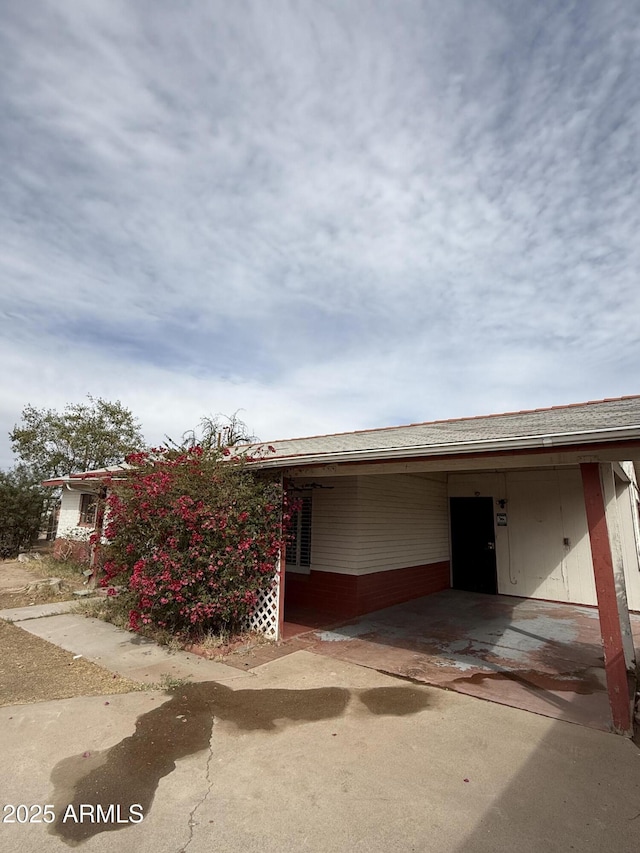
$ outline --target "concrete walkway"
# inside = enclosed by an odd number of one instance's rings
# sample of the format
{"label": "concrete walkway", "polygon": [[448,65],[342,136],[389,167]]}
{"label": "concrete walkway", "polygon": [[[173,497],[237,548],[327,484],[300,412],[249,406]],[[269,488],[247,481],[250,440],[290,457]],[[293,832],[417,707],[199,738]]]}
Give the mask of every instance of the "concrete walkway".
{"label": "concrete walkway", "polygon": [[74,612],[74,602],[69,602],[65,608],[64,603],[40,605],[13,610],[0,611],[0,618],[10,619],[18,626],[39,637],[98,664],[111,671],[135,681],[151,684],[159,683],[163,678],[186,679],[194,682],[213,681],[224,683],[249,676],[244,672],[184,651],[172,651],[149,640],[105,622]]}
{"label": "concrete walkway", "polygon": [[354,664],[300,650],[246,673],[220,664],[190,661],[191,655],[169,653],[161,662],[156,648],[112,627],[67,614],[20,621],[21,626],[131,677],[158,679],[154,667],[175,663],[180,673],[194,665],[194,682],[169,694],[156,690],[106,697],[85,697],[0,709],[0,786],[5,804],[50,805],[55,823],[0,823],[0,851],[63,851],[76,844],[89,851],[257,853],[431,851],[435,853],[510,853],[514,850],[636,853],[640,828],[640,752],[628,739],[435,688],[411,684]]}
{"label": "concrete walkway", "polygon": [[80,602],[76,599],[71,601],[53,602],[16,608],[11,608],[0,610],[0,618],[12,622],[21,622],[48,616],[75,612]]}

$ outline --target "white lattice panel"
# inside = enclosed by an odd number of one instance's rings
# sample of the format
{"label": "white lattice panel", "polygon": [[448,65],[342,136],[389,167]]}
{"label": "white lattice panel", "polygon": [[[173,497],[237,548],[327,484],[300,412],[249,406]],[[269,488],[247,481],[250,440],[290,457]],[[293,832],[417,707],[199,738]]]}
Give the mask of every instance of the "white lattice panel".
{"label": "white lattice panel", "polygon": [[262,634],[273,640],[279,639],[279,601],[280,575],[278,566],[270,588],[260,593],[255,608],[247,620],[247,628]]}

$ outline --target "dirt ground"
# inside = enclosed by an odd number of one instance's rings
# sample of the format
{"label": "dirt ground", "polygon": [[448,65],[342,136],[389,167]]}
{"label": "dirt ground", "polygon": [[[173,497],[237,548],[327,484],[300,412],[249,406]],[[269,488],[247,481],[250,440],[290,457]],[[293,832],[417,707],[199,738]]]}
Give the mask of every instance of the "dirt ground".
{"label": "dirt ground", "polygon": [[[141,689],[140,685],[115,675],[95,664],[81,659],[73,660],[73,655],[0,619],[0,706],[44,701],[52,699],[109,694]],[[74,590],[83,588],[83,576],[76,568],[51,561],[46,557],[28,562],[0,561],[0,610],[24,607],[36,604],[77,600],[73,594]],[[198,644],[186,646],[187,650],[206,658],[225,662],[239,669],[251,668],[281,656],[284,650],[260,636],[245,634],[233,638],[211,637]],[[39,586],[34,589],[32,585],[53,576],[60,579],[59,587]],[[105,616],[93,612],[99,619]]]}
{"label": "dirt ground", "polygon": [[23,704],[79,696],[90,696],[128,692],[141,689],[140,685],[81,658],[75,660],[73,654],[28,633],[16,625],[0,620],[0,647],[2,651],[0,658],[0,705]]}
{"label": "dirt ground", "polygon": [[[75,660],[71,653],[30,634],[22,629],[0,619],[0,705],[23,704],[79,696],[90,696],[129,692],[141,689],[140,685],[81,658]],[[81,588],[82,580],[63,578],[59,592],[48,586],[28,591],[23,588],[48,576],[49,569],[38,562],[22,563],[15,561],[3,561],[0,565],[0,609],[14,608],[55,601],[71,600],[74,589]]]}
{"label": "dirt ground", "polygon": [[[73,590],[82,589],[84,579],[81,574],[72,572],[63,565],[53,567],[49,561],[45,559],[40,561],[35,560],[27,563],[6,560],[0,562],[0,610],[59,601],[73,600]],[[48,580],[53,575],[60,579],[60,584],[54,587],[44,584],[28,590],[28,586]]]}

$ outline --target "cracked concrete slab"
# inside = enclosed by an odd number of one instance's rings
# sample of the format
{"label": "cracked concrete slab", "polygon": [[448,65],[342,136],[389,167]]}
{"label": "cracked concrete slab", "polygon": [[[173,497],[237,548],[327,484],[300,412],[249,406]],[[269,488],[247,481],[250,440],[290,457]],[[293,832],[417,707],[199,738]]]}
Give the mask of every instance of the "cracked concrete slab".
{"label": "cracked concrete slab", "polygon": [[[237,853],[336,853],[354,849],[380,853],[429,849],[435,853],[510,853],[514,850],[599,852],[604,849],[635,851],[640,793],[640,752],[630,740],[468,696],[402,680],[350,662],[302,649],[244,672],[182,652],[170,652],[110,625],[72,613],[31,619],[18,624],[24,629],[130,677],[157,683],[161,674],[190,679],[169,693],[158,691],[72,699],[0,708],[0,785],[4,804],[54,808],[56,823],[0,823],[0,850],[59,853],[75,846],[97,853],[134,849],[138,853]],[[144,819],[136,824],[125,819],[135,804],[141,808]],[[107,824],[93,821],[98,805],[113,818]],[[124,818],[119,824],[109,809],[118,807]],[[77,822],[83,804],[85,820]]]}
{"label": "cracked concrete slab", "polygon": [[[126,850],[178,853],[236,853],[240,850],[258,853],[342,853],[346,850],[391,851],[431,850],[437,853],[508,853],[521,848],[537,853],[575,849],[585,853],[636,849],[640,786],[640,752],[627,739],[431,687],[412,685],[363,667],[301,651],[258,668],[252,676],[227,685],[191,684],[170,694],[154,691],[107,697],[82,698],[0,709],[0,785],[5,803],[52,804],[61,774],[71,780],[70,793],[89,790],[109,768],[116,792],[127,786],[136,795],[135,761],[146,755],[155,767],[156,784],[142,822],[97,830],[78,847],[97,853]],[[0,824],[0,848],[28,853],[60,853],[73,845],[43,824]],[[183,730],[195,736],[181,741]]]}

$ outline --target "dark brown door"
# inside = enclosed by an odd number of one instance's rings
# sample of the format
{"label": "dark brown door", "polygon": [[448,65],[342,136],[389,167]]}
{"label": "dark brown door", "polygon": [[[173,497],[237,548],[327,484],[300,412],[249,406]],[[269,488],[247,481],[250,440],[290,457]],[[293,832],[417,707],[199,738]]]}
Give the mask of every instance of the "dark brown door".
{"label": "dark brown door", "polygon": [[493,509],[493,498],[481,497],[466,498],[450,498],[453,588],[468,591],[493,594],[497,594],[497,579]]}

